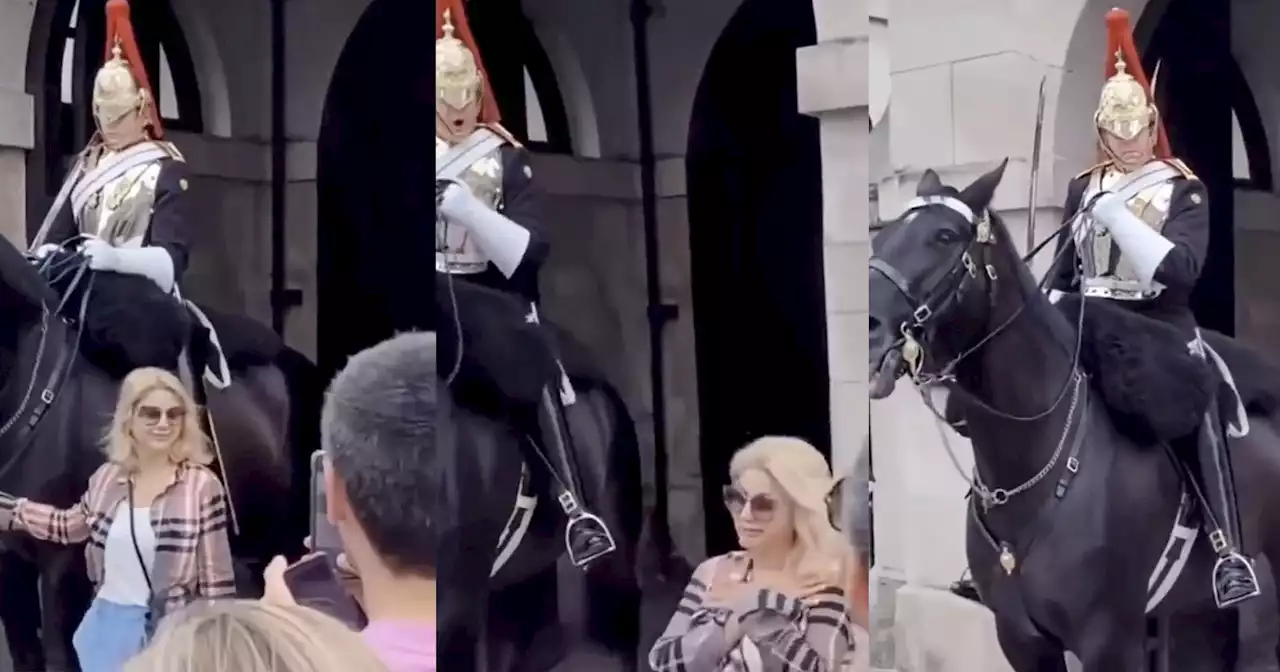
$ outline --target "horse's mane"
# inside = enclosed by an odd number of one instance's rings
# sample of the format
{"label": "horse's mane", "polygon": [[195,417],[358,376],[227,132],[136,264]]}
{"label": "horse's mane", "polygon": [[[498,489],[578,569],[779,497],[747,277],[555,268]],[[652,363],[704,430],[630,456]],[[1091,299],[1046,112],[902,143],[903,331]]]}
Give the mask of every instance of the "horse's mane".
{"label": "horse's mane", "polygon": [[1023,261],[1022,254],[1013,243],[1013,237],[1001,216],[993,210],[988,210],[988,216],[995,234],[994,248],[999,266],[998,274],[1003,281],[1011,275],[1016,276],[1026,311],[1036,322],[1042,325],[1066,347],[1073,347],[1075,328],[1067,319],[1048,299],[1041,290],[1038,282],[1032,273],[1029,264]]}
{"label": "horse's mane", "polygon": [[0,285],[16,295],[33,308],[57,303],[57,295],[32,264],[26,258],[24,252],[0,234]]}

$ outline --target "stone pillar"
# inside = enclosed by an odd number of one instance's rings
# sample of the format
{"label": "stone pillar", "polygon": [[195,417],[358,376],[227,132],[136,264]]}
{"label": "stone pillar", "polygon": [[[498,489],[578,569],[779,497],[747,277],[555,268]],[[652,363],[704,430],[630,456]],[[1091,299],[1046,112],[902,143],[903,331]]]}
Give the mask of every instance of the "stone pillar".
{"label": "stone pillar", "polygon": [[15,245],[25,249],[27,244],[26,175],[26,155],[34,146],[34,113],[32,97],[20,90],[0,89],[0,233]]}
{"label": "stone pillar", "polygon": [[819,43],[797,51],[798,111],[820,119],[820,137],[823,172],[824,256],[833,466],[837,473],[849,473],[868,427],[866,264],[868,253],[868,128],[868,0],[813,0]]}

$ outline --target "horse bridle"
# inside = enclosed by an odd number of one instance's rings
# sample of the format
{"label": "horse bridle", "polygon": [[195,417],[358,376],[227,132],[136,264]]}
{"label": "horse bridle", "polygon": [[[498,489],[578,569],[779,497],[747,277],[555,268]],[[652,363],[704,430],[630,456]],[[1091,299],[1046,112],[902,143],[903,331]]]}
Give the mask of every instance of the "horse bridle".
{"label": "horse bridle", "polygon": [[[984,484],[975,467],[972,477],[966,476],[944,433],[943,440],[952,463],[987,509],[1007,503],[1011,497],[1031,489],[1051,472],[1060,459],[1072,425],[1083,377],[1078,368],[1082,342],[1084,301],[1080,307],[1077,321],[1076,340],[1070,370],[1054,400],[1041,412],[1027,416],[1019,416],[1000,411],[959,385],[954,372],[958,365],[1014,323],[1029,303],[1025,301],[1005,320],[934,373],[922,372],[927,345],[937,326],[937,319],[945,315],[956,306],[978,275],[978,263],[973,259],[986,260],[986,251],[995,240],[988,212],[984,210],[979,217],[961,199],[943,195],[917,197],[908,203],[903,218],[927,207],[942,206],[959,215],[970,225],[972,237],[940,275],[939,279],[920,294],[915,293],[903,274],[884,258],[872,255],[869,268],[885,277],[913,307],[911,319],[898,325],[899,337],[891,347],[900,350],[911,377],[928,409],[943,425],[949,422],[936,408],[927,388],[942,384],[953,394],[957,394],[991,414],[1010,421],[1031,422],[1045,418],[1057,410],[1070,393],[1071,405],[1058,445],[1049,461],[1031,478],[1014,488],[990,488]],[[988,294],[993,292],[998,275],[993,264],[983,263],[983,269],[990,281]],[[1057,231],[1024,257],[1024,262],[1032,258],[1057,235]],[[1074,472],[1078,467],[1073,457],[1068,459],[1068,468]],[[1058,257],[1066,251],[1065,245]]]}
{"label": "horse bridle", "polygon": [[[890,348],[900,350],[913,382],[917,387],[926,388],[933,385],[946,385],[952,393],[957,393],[989,413],[1010,421],[1030,422],[1042,419],[1055,412],[1070,391],[1079,360],[1082,330],[1078,329],[1071,370],[1054,399],[1043,411],[1027,416],[1012,415],[996,408],[957,385],[955,369],[965,360],[1013,324],[1026,308],[1028,302],[1023,302],[1010,316],[976,342],[951,359],[935,373],[923,372],[923,364],[927,345],[936,329],[937,320],[948,313],[958,304],[978,275],[979,260],[985,262],[987,248],[996,241],[988,212],[984,210],[978,215],[959,198],[943,195],[919,196],[907,204],[903,218],[928,207],[942,206],[961,216],[970,226],[971,238],[940,275],[937,281],[920,294],[915,292],[903,274],[885,259],[872,254],[869,267],[887,279],[913,308],[911,319],[898,325],[898,337]],[[981,263],[983,271],[990,281],[988,293],[992,292],[999,277],[993,264]],[[1024,261],[1033,257],[1056,236],[1050,236],[1028,254]]]}

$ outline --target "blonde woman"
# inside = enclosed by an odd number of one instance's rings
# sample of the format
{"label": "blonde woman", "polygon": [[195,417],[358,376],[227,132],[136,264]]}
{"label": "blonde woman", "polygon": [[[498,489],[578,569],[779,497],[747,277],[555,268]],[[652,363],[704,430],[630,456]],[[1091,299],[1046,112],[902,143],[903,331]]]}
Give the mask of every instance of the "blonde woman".
{"label": "blonde woman", "polygon": [[790,437],[763,437],[742,448],[730,461],[731,482],[723,496],[743,550],[704,561],[695,571],[675,614],[649,654],[650,667],[659,672],[825,672],[839,669],[852,644],[849,604],[841,587],[849,585],[854,561],[852,548],[831,523],[827,500],[834,484],[826,459],[810,444]]}
{"label": "blonde woman", "polygon": [[227,498],[218,477],[206,466],[213,461],[209,442],[200,427],[195,403],[177,377],[158,368],[142,368],[129,373],[122,384],[115,413],[104,441],[107,460],[90,478],[87,490],[76,505],[66,510],[0,493],[0,527],[25,532],[38,539],[63,544],[86,543],[87,567],[96,595],[72,642],[84,672],[115,672],[144,646],[150,628],[163,614],[200,599],[234,595],[232,560],[227,532]]}
{"label": "blonde woman", "polygon": [[315,610],[295,605],[275,605],[255,600],[230,600],[191,606],[167,619],[148,648],[125,666],[123,672],[383,672],[388,669],[364,643],[359,635],[337,621]]}

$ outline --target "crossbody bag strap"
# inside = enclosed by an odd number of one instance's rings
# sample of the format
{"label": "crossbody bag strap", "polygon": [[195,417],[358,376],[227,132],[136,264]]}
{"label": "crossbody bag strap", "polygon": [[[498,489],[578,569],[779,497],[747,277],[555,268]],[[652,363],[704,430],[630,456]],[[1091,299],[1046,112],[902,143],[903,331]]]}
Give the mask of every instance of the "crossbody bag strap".
{"label": "crossbody bag strap", "polygon": [[148,601],[148,609],[150,602],[155,598],[155,593],[151,578],[138,543],[134,518],[134,484],[130,478],[128,487],[129,527],[132,544],[150,594]]}

